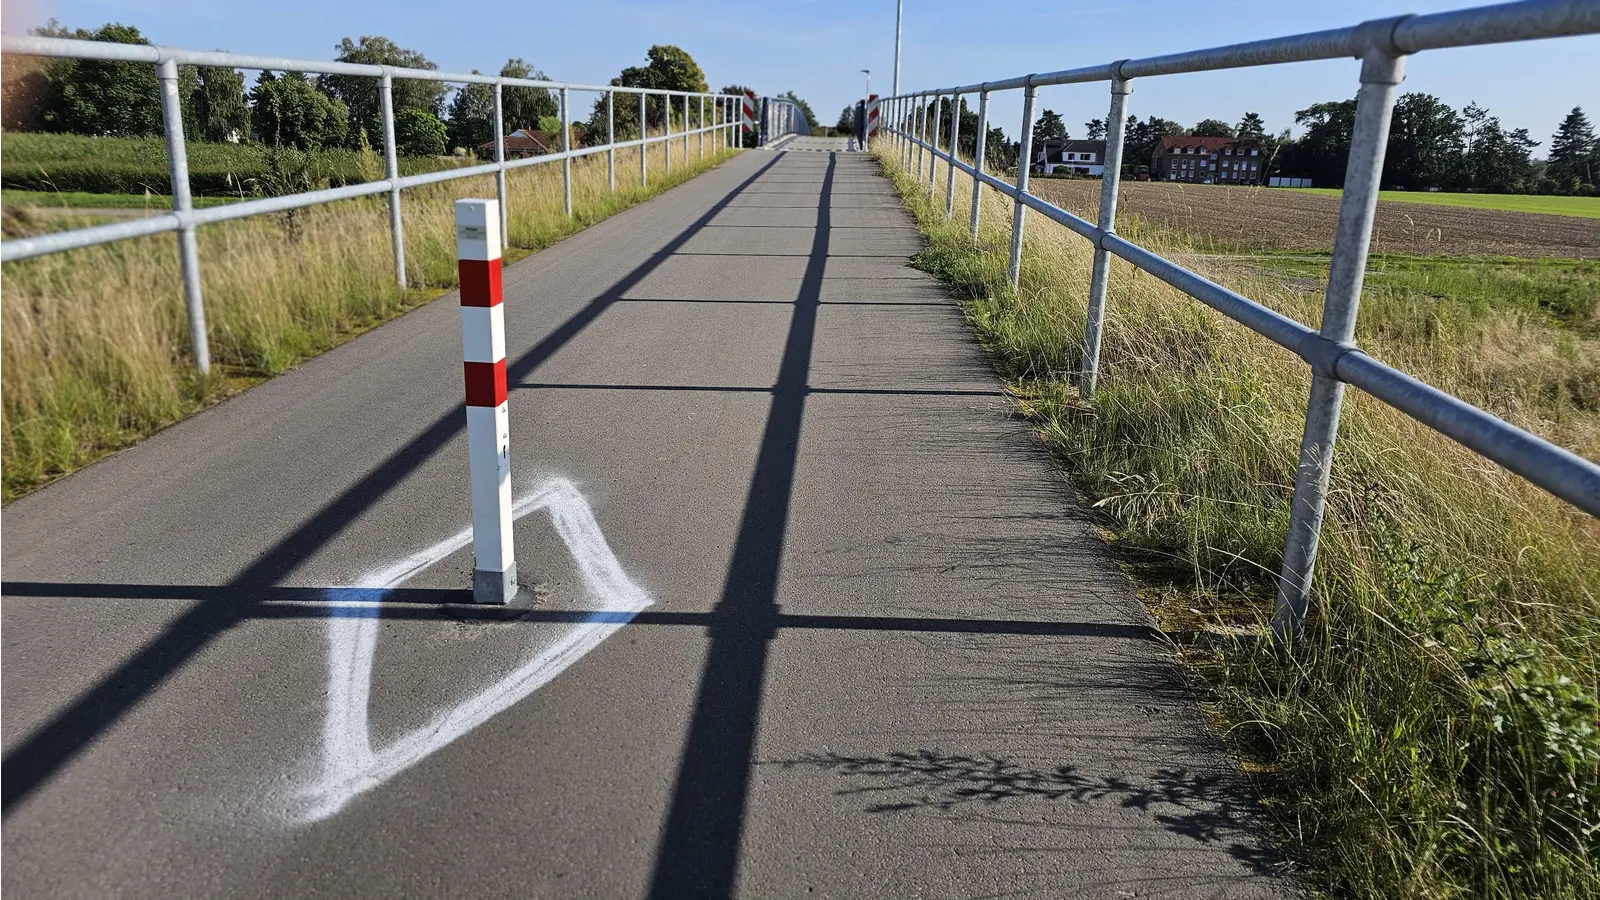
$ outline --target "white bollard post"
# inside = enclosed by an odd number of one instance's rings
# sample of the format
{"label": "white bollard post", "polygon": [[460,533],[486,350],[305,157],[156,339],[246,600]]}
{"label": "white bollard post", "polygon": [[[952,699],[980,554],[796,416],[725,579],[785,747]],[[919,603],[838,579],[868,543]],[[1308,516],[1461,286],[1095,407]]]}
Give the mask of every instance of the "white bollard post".
{"label": "white bollard post", "polygon": [[513,543],[504,317],[502,298],[500,216],[496,200],[463,199],[455,201],[456,237],[460,290],[474,557],[473,600],[480,603],[507,604],[518,592],[518,582]]}

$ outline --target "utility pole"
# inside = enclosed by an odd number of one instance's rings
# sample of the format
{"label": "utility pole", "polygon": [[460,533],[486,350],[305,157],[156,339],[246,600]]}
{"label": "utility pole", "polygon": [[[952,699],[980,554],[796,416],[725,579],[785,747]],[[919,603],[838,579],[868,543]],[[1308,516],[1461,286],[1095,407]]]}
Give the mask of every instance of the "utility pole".
{"label": "utility pole", "polygon": [[901,37],[902,30],[903,0],[897,0],[897,7],[894,64],[892,91],[892,95],[898,96],[900,91],[899,84],[900,77]]}

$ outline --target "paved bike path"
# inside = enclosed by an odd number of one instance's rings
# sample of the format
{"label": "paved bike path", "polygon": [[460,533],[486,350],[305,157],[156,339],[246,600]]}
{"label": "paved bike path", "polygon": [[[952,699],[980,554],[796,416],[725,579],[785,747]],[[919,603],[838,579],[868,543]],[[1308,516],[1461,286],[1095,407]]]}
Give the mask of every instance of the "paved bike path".
{"label": "paved bike path", "polygon": [[1234,773],[1129,587],[978,352],[958,310],[935,282],[905,264],[921,240],[871,159],[807,138],[780,152],[753,151],[505,270],[518,562],[536,597],[530,611],[464,607],[471,566],[457,306],[448,296],[8,507],[4,517],[4,889],[20,896],[1035,897],[1247,897],[1288,895]]}

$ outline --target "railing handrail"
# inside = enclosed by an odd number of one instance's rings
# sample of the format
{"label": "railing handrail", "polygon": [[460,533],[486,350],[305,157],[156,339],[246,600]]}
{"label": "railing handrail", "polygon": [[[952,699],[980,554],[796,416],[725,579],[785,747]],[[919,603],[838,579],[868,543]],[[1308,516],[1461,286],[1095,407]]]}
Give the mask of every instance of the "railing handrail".
{"label": "railing handrail", "polygon": [[[954,176],[958,170],[972,176],[971,237],[978,238],[982,187],[987,186],[1014,200],[1008,275],[1014,286],[1019,283],[1025,210],[1033,209],[1090,241],[1094,251],[1079,389],[1085,400],[1093,396],[1111,255],[1117,256],[1301,357],[1312,369],[1312,387],[1301,446],[1273,629],[1278,639],[1291,642],[1300,631],[1307,606],[1339,418],[1343,385],[1353,385],[1416,421],[1495,462],[1590,515],[1600,517],[1600,465],[1370,357],[1353,340],[1390,120],[1407,55],[1423,50],[1600,33],[1600,0],[1524,0],[1488,7],[1374,20],[1350,27],[953,87],[907,92],[884,98],[881,130],[896,141],[909,173],[915,152],[915,178],[934,193],[934,159],[947,162],[945,216],[953,214]],[[1361,83],[1320,328],[1313,329],[1117,235],[1115,220],[1128,97],[1134,78],[1343,57],[1361,58]],[[1029,192],[1034,98],[1038,87],[1100,81],[1111,82],[1099,220],[1093,224]],[[1025,90],[1016,182],[1012,185],[984,171],[989,95],[997,90]],[[970,165],[959,158],[960,96],[974,93],[980,97],[974,159]],[[940,148],[941,100],[949,110],[948,151]],[[922,152],[929,152],[929,171],[923,178]]]}

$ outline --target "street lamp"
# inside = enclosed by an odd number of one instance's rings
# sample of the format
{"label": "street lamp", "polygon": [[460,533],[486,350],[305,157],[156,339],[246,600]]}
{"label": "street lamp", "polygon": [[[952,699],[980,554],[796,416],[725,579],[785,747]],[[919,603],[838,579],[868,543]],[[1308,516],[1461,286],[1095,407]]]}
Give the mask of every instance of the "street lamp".
{"label": "street lamp", "polygon": [[898,97],[899,93],[901,44],[903,0],[897,0],[897,8],[894,65],[892,91],[892,96]]}

